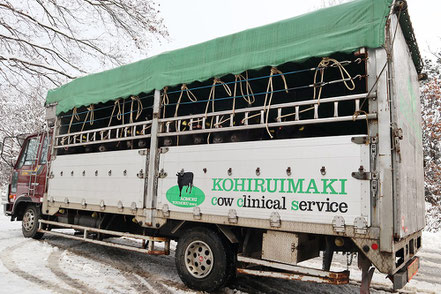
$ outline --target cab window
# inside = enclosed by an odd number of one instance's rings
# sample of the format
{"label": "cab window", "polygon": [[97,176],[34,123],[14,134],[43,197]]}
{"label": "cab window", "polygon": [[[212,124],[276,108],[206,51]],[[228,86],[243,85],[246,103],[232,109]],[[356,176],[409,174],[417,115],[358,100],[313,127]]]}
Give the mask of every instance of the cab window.
{"label": "cab window", "polygon": [[25,150],[22,154],[19,160],[19,164],[18,164],[17,168],[21,168],[23,166],[29,166],[33,164],[36,161],[37,157],[39,141],[38,142],[39,137],[33,137],[28,141],[26,145]]}

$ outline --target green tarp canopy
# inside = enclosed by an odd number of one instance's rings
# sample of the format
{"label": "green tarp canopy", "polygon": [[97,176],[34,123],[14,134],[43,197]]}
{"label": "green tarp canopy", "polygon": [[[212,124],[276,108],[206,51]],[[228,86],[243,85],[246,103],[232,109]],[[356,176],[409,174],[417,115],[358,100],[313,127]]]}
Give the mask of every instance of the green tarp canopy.
{"label": "green tarp canopy", "polygon": [[[375,48],[381,47],[385,41],[385,25],[393,0],[358,0],[320,10],[271,24],[222,37],[199,44],[158,55],[110,70],[75,79],[69,83],[48,92],[46,103],[58,103],[56,109],[57,115],[77,107],[89,105],[148,92],[165,87],[205,80],[229,74],[238,74],[246,70],[257,69],[267,66],[275,66],[288,62],[300,62],[312,57],[324,57],[336,52],[350,53],[362,47]],[[420,58],[417,47],[413,53],[416,66],[419,71]],[[414,39],[411,27],[405,39]]]}

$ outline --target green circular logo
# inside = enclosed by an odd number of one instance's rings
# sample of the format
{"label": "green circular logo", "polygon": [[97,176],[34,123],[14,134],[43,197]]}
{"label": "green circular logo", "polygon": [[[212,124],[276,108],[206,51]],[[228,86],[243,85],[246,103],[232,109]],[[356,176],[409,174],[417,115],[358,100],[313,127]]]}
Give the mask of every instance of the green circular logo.
{"label": "green circular logo", "polygon": [[197,206],[204,202],[205,196],[204,192],[200,189],[194,186],[190,189],[185,186],[183,187],[181,193],[180,197],[180,191],[178,186],[172,186],[166,193],[166,197],[168,201],[172,204],[176,206],[183,207],[192,207]]}

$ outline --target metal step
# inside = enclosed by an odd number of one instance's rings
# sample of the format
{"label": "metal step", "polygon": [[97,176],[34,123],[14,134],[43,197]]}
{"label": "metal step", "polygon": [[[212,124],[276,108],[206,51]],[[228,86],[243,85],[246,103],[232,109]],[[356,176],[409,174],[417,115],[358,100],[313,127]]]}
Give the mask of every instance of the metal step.
{"label": "metal step", "polygon": [[[155,237],[121,232],[87,227],[78,225],[75,225],[45,220],[39,220],[39,227],[38,232],[51,235],[59,236],[71,239],[78,240],[101,245],[117,248],[153,255],[169,255],[170,251],[170,239],[162,237]],[[108,235],[128,238],[142,240],[142,245],[139,247],[123,244],[116,243],[109,241],[95,240],[90,238],[90,233],[100,233]],[[81,231],[83,232],[82,236],[78,236],[46,229],[43,228],[42,224],[50,225],[59,228],[67,228]],[[164,242],[164,248],[157,250],[155,247],[155,242]]]}
{"label": "metal step", "polygon": [[339,285],[349,283],[349,271],[335,272],[328,271],[300,266],[286,264],[242,256],[243,255],[237,255],[237,261],[249,264],[252,264],[277,269],[277,271],[270,271],[245,268],[237,268],[237,273],[247,274],[257,276],[277,278],[302,281],[323,283]]}

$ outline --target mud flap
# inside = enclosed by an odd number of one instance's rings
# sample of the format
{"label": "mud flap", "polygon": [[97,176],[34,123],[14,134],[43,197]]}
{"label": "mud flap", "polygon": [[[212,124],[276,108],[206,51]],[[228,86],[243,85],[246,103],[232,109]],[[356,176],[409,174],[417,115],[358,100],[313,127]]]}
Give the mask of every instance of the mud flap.
{"label": "mud flap", "polygon": [[393,283],[393,291],[403,288],[413,277],[418,271],[419,267],[419,257],[415,257],[409,261],[406,266],[393,275],[392,275],[391,279]]}

